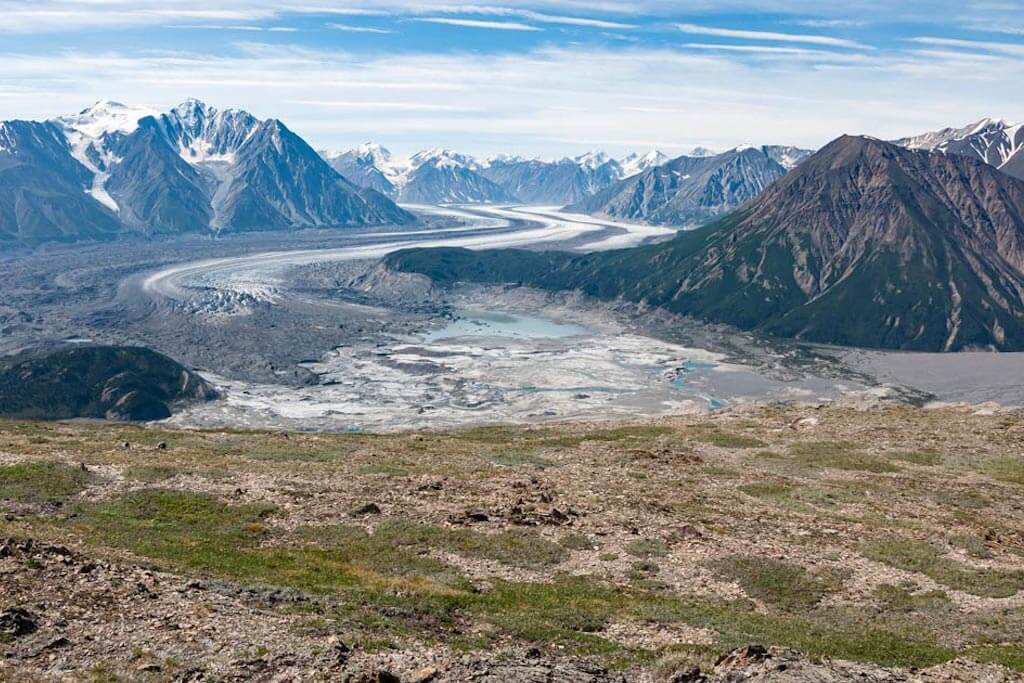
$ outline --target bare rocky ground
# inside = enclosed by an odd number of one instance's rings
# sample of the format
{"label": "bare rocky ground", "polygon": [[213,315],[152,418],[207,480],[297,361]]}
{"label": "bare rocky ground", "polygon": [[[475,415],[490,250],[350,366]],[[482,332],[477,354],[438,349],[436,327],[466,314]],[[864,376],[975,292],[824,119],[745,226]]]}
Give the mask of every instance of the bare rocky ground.
{"label": "bare rocky ground", "polygon": [[[170,301],[144,293],[140,285],[144,275],[174,263],[275,251],[334,248],[388,239],[388,228],[374,231],[331,230],[237,235],[217,240],[197,237],[158,241],[127,240],[112,243],[57,246],[0,256],[0,355],[69,339],[87,339],[97,343],[142,345],[160,351],[192,367],[244,379],[299,385],[311,379],[295,364],[318,357],[331,348],[381,334],[401,334],[424,323],[425,315],[364,306],[361,295],[349,300],[335,299],[328,290],[328,302],[307,300],[311,292],[304,290],[284,307],[257,301],[225,302],[213,291],[204,294],[222,306],[244,305],[252,309],[247,316],[221,316],[193,302]],[[427,217],[421,220],[423,229],[437,227],[441,219]],[[334,283],[316,283],[326,288]]]}
{"label": "bare rocky ground", "polygon": [[1024,413],[967,409],[748,407],[716,414],[649,421],[381,435],[179,431],[102,424],[0,422],[0,679],[23,681],[228,681],[232,680],[433,681],[1024,681]]}

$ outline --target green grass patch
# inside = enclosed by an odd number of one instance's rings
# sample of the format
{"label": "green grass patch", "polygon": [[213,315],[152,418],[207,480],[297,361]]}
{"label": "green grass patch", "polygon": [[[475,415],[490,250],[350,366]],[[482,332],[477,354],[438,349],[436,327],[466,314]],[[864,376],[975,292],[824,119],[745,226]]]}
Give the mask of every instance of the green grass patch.
{"label": "green grass patch", "polygon": [[389,520],[379,525],[368,536],[364,530],[341,527],[325,530],[319,540],[321,546],[329,548],[349,548],[351,553],[353,534],[365,536],[363,541],[366,545],[353,555],[354,560],[370,563],[376,569],[385,570],[387,566],[404,564],[399,556],[390,557],[382,565],[377,558],[395,551],[405,557],[422,558],[431,551],[441,550],[472,558],[493,560],[509,566],[525,568],[549,568],[563,561],[568,555],[565,547],[545,539],[533,530],[519,529],[493,534],[483,533],[467,529],[454,529],[418,524],[403,520]]}
{"label": "green grass patch", "polygon": [[666,557],[669,553],[669,549],[665,542],[659,539],[651,538],[642,538],[633,540],[626,544],[624,548],[626,552],[635,557],[645,559],[657,557]]}
{"label": "green grass patch", "polygon": [[605,429],[589,432],[584,435],[584,440],[589,441],[609,442],[634,441],[644,441],[653,440],[661,436],[665,436],[675,433],[672,428],[664,426],[652,426],[641,425],[637,426],[626,426],[617,428]]}
{"label": "green grass patch", "polygon": [[981,645],[970,648],[963,654],[982,663],[991,663],[998,664],[1019,672],[1024,672],[1024,641],[1011,643]]}
{"label": "green grass patch", "polygon": [[834,571],[821,571],[811,572],[795,563],[759,556],[737,556],[726,557],[711,563],[711,567],[721,576],[739,583],[748,595],[784,611],[800,611],[812,608],[824,598],[842,589],[844,575]]}
{"label": "green grass patch", "polygon": [[232,573],[232,563],[241,561],[247,550],[255,547],[267,535],[263,521],[275,508],[262,505],[229,505],[209,495],[159,489],[147,489],[125,494],[117,498],[94,505],[81,506],[76,524],[84,526],[89,535],[105,544],[127,549],[138,554],[157,559],[163,559],[192,568],[213,568],[221,572]]}
{"label": "green grass patch", "polygon": [[84,490],[97,476],[80,468],[60,463],[34,462],[27,462],[0,467],[0,500],[12,500],[19,503],[36,504],[60,504]]}
{"label": "green grass patch", "polygon": [[741,492],[764,501],[776,504],[796,512],[811,513],[821,509],[832,510],[845,504],[860,502],[864,499],[861,493],[850,489],[850,482],[842,481],[821,481],[796,485],[777,480],[766,480],[743,485],[737,488]]}
{"label": "green grass patch", "polygon": [[762,643],[795,649],[814,657],[828,657],[858,661],[867,661],[889,666],[906,666],[925,667],[949,660],[958,654],[955,650],[938,644],[934,638],[913,626],[893,628],[881,623],[864,620],[840,611],[818,609],[791,615],[777,612],[767,614],[759,612],[747,601],[729,602],[688,599],[670,600],[650,599],[638,601],[635,609],[638,617],[661,623],[683,622],[691,625],[714,630],[720,637],[714,648],[721,653],[749,643]]}
{"label": "green grass patch", "polygon": [[307,444],[290,444],[288,440],[283,439],[277,442],[269,442],[260,443],[244,453],[245,457],[256,460],[274,462],[303,462],[326,463],[348,460],[360,448],[360,443],[353,437],[351,442],[338,442],[332,441]]}
{"label": "green grass patch", "polygon": [[493,464],[508,467],[530,466],[543,468],[552,467],[556,463],[542,456],[547,448],[520,448],[516,449],[504,449],[482,453],[482,457]]}
{"label": "green grass patch", "polygon": [[763,448],[767,445],[760,440],[749,436],[733,433],[715,429],[700,432],[694,436],[694,440],[721,448],[730,449],[742,449]]}
{"label": "green grass patch", "polygon": [[940,548],[928,542],[891,537],[886,539],[869,542],[862,547],[862,553],[868,558],[907,571],[917,572],[925,575],[948,588],[984,597],[1002,598],[1014,595],[1024,587],[1024,571],[1012,571],[972,568],[945,556]]}
{"label": "green grass patch", "polygon": [[794,444],[790,448],[790,454],[803,464],[807,466],[853,471],[862,471],[874,473],[887,473],[896,472],[899,468],[882,458],[865,453],[853,445],[845,442],[803,442]]}
{"label": "green grass patch", "polygon": [[954,546],[963,550],[971,557],[978,559],[989,559],[993,556],[983,539],[976,536],[962,534],[949,537],[949,542]]}
{"label": "green grass patch", "polygon": [[561,546],[569,550],[576,550],[580,551],[589,550],[593,550],[599,543],[584,534],[574,532],[570,532],[561,537],[558,542]]}
{"label": "green grass patch", "polygon": [[1001,458],[986,463],[983,468],[983,473],[999,481],[1024,486],[1024,459],[1018,458]]}
{"label": "green grass patch", "polygon": [[563,546],[545,539],[535,532],[528,530],[514,530],[493,534],[486,534],[463,530],[454,530],[443,533],[442,538],[453,551],[461,555],[494,560],[506,565],[525,568],[547,568],[562,562],[567,556],[566,550]]}
{"label": "green grass patch", "polygon": [[946,593],[940,591],[929,591],[922,593],[915,593],[902,586],[896,586],[889,584],[881,584],[875,588],[873,595],[886,613],[929,613],[939,611],[949,612],[954,608]]}
{"label": "green grass patch", "polygon": [[569,640],[588,645],[582,653],[599,654],[609,648],[610,643],[591,635],[602,629],[612,616],[623,611],[630,603],[628,594],[603,585],[588,577],[559,576],[551,583],[521,583],[501,581],[496,584],[494,590],[479,597],[471,607],[473,612],[502,627],[515,636],[537,642],[555,642]]}
{"label": "green grass patch", "polygon": [[124,473],[125,477],[137,481],[145,483],[153,483],[166,481],[178,475],[181,471],[173,466],[163,465],[134,465],[127,468]]}
{"label": "green grass patch", "polygon": [[942,454],[933,450],[912,450],[908,451],[898,451],[885,454],[891,459],[912,464],[924,466],[935,466],[942,463]]}
{"label": "green grass patch", "polygon": [[743,485],[738,487],[739,491],[753,497],[779,503],[791,500],[793,492],[793,487],[786,483],[775,481],[764,481]]}

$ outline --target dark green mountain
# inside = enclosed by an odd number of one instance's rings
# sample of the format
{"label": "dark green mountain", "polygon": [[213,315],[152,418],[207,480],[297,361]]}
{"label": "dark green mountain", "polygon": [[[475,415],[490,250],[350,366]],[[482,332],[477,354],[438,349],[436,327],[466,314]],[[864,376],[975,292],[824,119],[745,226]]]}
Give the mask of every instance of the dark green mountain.
{"label": "dark green mountain", "polygon": [[391,268],[426,274],[444,281],[517,282],[550,289],[575,289],[600,298],[621,298],[759,332],[817,342],[894,349],[952,351],[976,348],[1024,351],[1024,184],[975,159],[911,150],[869,138],[845,136],[834,141],[738,211],[714,223],[658,245],[587,255],[419,250],[400,252],[388,258]]}
{"label": "dark green mountain", "polygon": [[166,356],[141,347],[82,346],[37,350],[0,358],[0,416],[22,419],[53,419],[92,418],[147,421],[169,417],[175,407],[189,402],[210,400],[216,397],[216,391],[201,378]]}

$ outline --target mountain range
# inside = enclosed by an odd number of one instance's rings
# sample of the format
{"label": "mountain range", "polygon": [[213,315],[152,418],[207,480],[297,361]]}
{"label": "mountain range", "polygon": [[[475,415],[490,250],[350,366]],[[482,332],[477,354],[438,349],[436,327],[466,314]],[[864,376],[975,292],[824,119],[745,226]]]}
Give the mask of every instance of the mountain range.
{"label": "mountain range", "polygon": [[125,234],[149,235],[264,230],[406,223],[415,219],[382,194],[353,184],[337,173],[301,138],[276,119],[260,120],[243,110],[220,110],[190,99],[165,114],[103,100],[77,114],[44,122],[10,121],[0,123],[0,242],[31,243],[110,238]]}
{"label": "mountain range", "polygon": [[577,157],[548,161],[503,155],[482,160],[447,149],[424,150],[406,159],[397,159],[385,148],[373,142],[343,153],[322,153],[336,171],[356,184],[376,190],[400,202],[436,204],[455,203],[514,203],[564,205],[580,201],[627,176],[666,162],[669,158],[657,150],[642,154],[632,154],[618,161],[601,152],[592,152]]}
{"label": "mountain range", "polygon": [[605,188],[567,208],[576,212],[641,222],[682,226],[691,226],[732,210],[760,194],[764,189],[810,155],[810,151],[792,147],[772,146],[753,147],[744,146],[716,155],[684,156],[652,166]]}
{"label": "mountain range", "polygon": [[986,118],[961,128],[948,128],[894,141],[898,145],[913,149],[921,149],[965,156],[983,161],[1019,179],[1024,179],[1024,124],[1014,124],[1001,119]]}
{"label": "mountain range", "polygon": [[971,349],[1024,350],[1024,183],[977,159],[961,155],[909,149],[872,138],[843,136],[818,151],[737,211],[665,243],[587,255],[548,252],[425,249],[400,251],[385,259],[391,269],[424,274],[440,282],[466,281],[525,284],[546,289],[575,290],[600,298],[628,300],[758,332],[824,343],[922,351],[953,351]]}

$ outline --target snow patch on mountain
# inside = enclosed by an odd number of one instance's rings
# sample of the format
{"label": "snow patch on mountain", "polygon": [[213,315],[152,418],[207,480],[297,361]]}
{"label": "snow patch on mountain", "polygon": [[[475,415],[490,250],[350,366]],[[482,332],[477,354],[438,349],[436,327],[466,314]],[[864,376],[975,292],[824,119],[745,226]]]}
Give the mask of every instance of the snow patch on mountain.
{"label": "snow patch on mountain", "polygon": [[110,133],[118,133],[129,134],[137,129],[139,121],[146,116],[153,116],[159,114],[155,110],[145,107],[128,105],[108,100],[99,100],[92,106],[74,115],[59,117],[57,121],[70,131],[84,138],[95,140],[99,139]]}
{"label": "snow patch on mountain", "polygon": [[650,168],[663,165],[669,161],[669,157],[658,150],[651,150],[645,154],[633,153],[628,155],[618,162],[622,170],[622,177],[628,177],[644,171]]}
{"label": "snow patch on mountain", "polygon": [[379,144],[373,143],[366,143],[352,151],[355,155],[373,162],[375,165],[386,166],[391,163],[393,157],[390,151]]}
{"label": "snow patch on mountain", "polygon": [[479,162],[473,157],[449,149],[435,148],[416,153],[410,160],[411,164],[416,167],[426,164],[432,164],[441,168],[467,168],[471,170],[478,170],[480,166]]}
{"label": "snow patch on mountain", "polygon": [[121,160],[108,149],[108,142],[113,136],[130,134],[136,130],[142,117],[156,115],[156,111],[145,107],[131,106],[108,100],[100,100],[77,114],[61,117],[54,121],[63,128],[73,157],[93,174],[93,181],[87,192],[101,203],[116,212],[120,210],[116,202],[106,190],[106,183],[109,179],[111,167]]}
{"label": "snow patch on mountain", "polygon": [[[480,164],[485,168],[489,168],[492,166],[499,164],[511,164],[528,162],[532,160],[525,157],[513,154],[502,153],[488,157]],[[536,158],[531,161],[538,161]]]}
{"label": "snow patch on mountain", "polygon": [[238,159],[237,154],[242,145],[252,137],[260,127],[261,121],[245,111],[234,109],[219,110],[191,97],[158,118],[163,136],[187,163],[210,171],[214,176],[222,176],[226,167],[234,166]]}
{"label": "snow patch on mountain", "polygon": [[1018,177],[1024,177],[1024,125],[997,118],[986,117],[976,122],[960,128],[952,127],[895,140],[893,144],[912,149],[920,149],[976,158]]}
{"label": "snow patch on mountain", "polygon": [[610,157],[605,153],[601,151],[592,151],[573,158],[571,159],[582,168],[592,171],[597,169],[611,161]]}
{"label": "snow patch on mountain", "polygon": [[17,141],[7,122],[0,122],[0,152],[9,152],[14,151]]}

